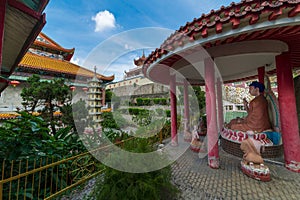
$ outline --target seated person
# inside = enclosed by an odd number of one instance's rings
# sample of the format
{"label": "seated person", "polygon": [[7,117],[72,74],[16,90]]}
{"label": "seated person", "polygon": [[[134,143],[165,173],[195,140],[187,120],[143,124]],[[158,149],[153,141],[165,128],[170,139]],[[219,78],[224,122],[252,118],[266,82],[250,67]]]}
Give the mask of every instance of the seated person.
{"label": "seated person", "polygon": [[234,130],[246,131],[253,130],[251,131],[261,132],[268,129],[271,129],[271,124],[269,119],[268,110],[268,103],[263,94],[265,88],[263,84],[259,82],[255,81],[253,81],[249,86],[249,92],[252,96],[256,96],[255,97],[248,105],[248,103],[245,98],[244,101],[244,105],[246,110],[248,114],[245,118],[241,118],[233,119],[225,126],[228,128]]}

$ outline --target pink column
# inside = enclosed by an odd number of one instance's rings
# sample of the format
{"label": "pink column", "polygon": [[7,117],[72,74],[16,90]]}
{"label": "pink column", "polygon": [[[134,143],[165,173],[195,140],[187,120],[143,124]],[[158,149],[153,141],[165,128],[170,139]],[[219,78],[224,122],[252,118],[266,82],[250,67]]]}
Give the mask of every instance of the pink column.
{"label": "pink column", "polygon": [[214,65],[213,61],[209,58],[206,58],[204,64],[205,62],[205,78],[206,100],[206,106],[207,126],[207,130],[208,152],[208,162],[210,167],[213,168],[219,168],[219,160],[218,139],[217,118],[216,112],[217,114],[216,107],[216,103],[215,82],[215,74]]}
{"label": "pink column", "polygon": [[6,0],[0,0],[0,70],[1,72],[2,64],[2,56],[3,56],[2,54],[4,38],[4,29],[6,8]]}
{"label": "pink column", "polygon": [[185,79],[184,82],[184,113],[184,117],[183,121],[184,129],[184,141],[189,142],[191,142],[192,138],[192,134],[190,130],[190,123],[189,108],[189,104],[188,87],[188,83]]}
{"label": "pink column", "polygon": [[264,84],[265,69],[264,65],[263,67],[260,67],[256,70],[258,70],[258,80],[259,82]]}
{"label": "pink column", "polygon": [[190,121],[189,114],[189,103],[188,88],[188,83],[185,79],[184,82],[184,112],[185,126],[185,130],[183,131],[189,131],[189,119]]}
{"label": "pink column", "polygon": [[281,125],[282,137],[284,148],[284,152],[285,164],[286,168],[293,171],[300,173],[300,143],[298,123],[297,116],[296,106],[296,102],[294,90],[294,86],[291,65],[289,53],[283,53],[283,54],[276,56],[276,68],[277,72],[278,92],[278,96],[279,106]]}
{"label": "pink column", "polygon": [[222,130],[224,123],[223,105],[222,98],[222,84],[219,77],[218,79],[217,77],[217,96],[218,112],[218,120],[219,130]]}
{"label": "pink column", "polygon": [[170,75],[170,94],[171,118],[171,144],[172,146],[176,146],[178,145],[177,128],[177,110],[176,105],[177,107],[176,98],[176,75]]}

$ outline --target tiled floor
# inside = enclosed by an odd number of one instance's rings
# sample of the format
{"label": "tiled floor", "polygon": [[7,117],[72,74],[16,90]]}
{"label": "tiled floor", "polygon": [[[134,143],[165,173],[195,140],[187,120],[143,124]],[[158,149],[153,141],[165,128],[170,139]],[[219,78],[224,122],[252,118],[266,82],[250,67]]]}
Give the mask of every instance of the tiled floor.
{"label": "tiled floor", "polygon": [[181,189],[182,193],[179,199],[188,199],[192,200],[203,199],[269,199],[275,200],[284,199],[292,200],[290,199],[300,199],[300,174],[292,172],[280,165],[268,162],[264,163],[270,168],[271,174],[271,182],[263,182],[250,178],[242,173],[240,166],[241,158],[233,156],[225,152],[220,147],[220,169],[211,169],[207,164],[207,157],[200,159],[198,154],[188,149],[172,166],[173,180],[176,185]]}

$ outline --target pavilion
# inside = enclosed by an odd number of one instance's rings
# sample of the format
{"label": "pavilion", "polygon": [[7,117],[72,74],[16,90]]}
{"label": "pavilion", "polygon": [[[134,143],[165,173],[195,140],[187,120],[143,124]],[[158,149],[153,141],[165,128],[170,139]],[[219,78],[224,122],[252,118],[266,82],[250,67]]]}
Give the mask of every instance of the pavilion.
{"label": "pavilion", "polygon": [[162,45],[148,56],[143,67],[143,74],[153,81],[170,85],[171,109],[171,119],[172,127],[171,132],[172,144],[176,145],[178,141],[177,133],[176,96],[176,86],[183,85],[185,89],[184,96],[185,111],[183,116],[188,122],[189,116],[187,89],[189,85],[205,85],[206,91],[206,101],[208,152],[208,162],[210,167],[219,168],[219,151],[218,142],[219,132],[223,126],[223,110],[218,108],[222,108],[222,83],[230,83],[240,81],[256,79],[263,83],[265,75],[277,75],[279,109],[285,164],[286,168],[292,171],[300,172],[300,142],[292,72],[300,66],[300,0],[243,0],[239,3],[232,3],[228,6],[223,6],[218,10],[214,10],[182,26],[165,40]]}

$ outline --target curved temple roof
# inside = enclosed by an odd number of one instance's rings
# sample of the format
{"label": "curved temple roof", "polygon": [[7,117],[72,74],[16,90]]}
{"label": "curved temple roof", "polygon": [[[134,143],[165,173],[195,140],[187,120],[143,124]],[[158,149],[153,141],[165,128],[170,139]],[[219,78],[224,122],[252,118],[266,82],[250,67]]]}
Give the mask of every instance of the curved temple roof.
{"label": "curved temple roof", "polygon": [[[209,57],[213,59],[222,77],[224,82],[232,82],[256,78],[257,74],[257,67],[266,66],[266,72],[270,74],[275,72],[274,60],[276,55],[286,51],[291,52],[291,60],[293,68],[300,67],[300,31],[300,18],[298,14],[300,11],[300,0],[243,0],[239,3],[232,3],[228,7],[223,6],[218,10],[205,14],[181,27],[167,38],[162,45],[150,54],[147,58],[143,67],[143,71],[145,76],[157,82],[169,84],[169,73],[168,66],[179,71],[192,84],[204,84],[204,80],[199,73],[190,67],[196,63],[191,63],[193,54],[197,57],[197,65],[202,66],[201,62],[201,55],[206,54],[202,57]],[[156,77],[159,72],[160,76]]]}
{"label": "curved temple roof", "polygon": [[[57,73],[62,73],[77,76],[93,77],[94,76],[94,72],[90,70],[81,67],[68,61],[49,58],[49,57],[42,56],[31,53],[26,53],[19,65],[19,67],[36,70],[40,70],[52,72]],[[108,76],[98,75],[98,76],[101,80],[110,81],[114,80],[114,75],[110,76]]]}

